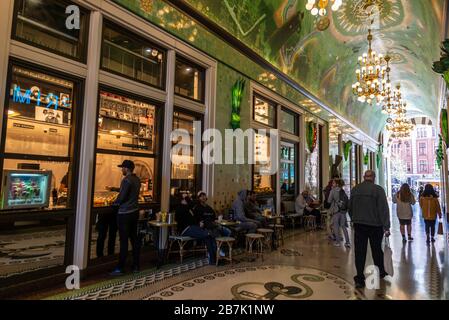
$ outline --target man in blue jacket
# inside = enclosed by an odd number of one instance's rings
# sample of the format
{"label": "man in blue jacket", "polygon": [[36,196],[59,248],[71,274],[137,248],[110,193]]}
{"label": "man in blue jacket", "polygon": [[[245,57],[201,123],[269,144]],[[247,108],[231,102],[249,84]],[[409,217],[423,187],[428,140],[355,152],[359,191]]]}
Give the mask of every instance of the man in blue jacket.
{"label": "man in blue jacket", "polygon": [[137,236],[137,228],[139,213],[138,201],[140,192],[141,184],[140,180],[133,172],[135,168],[135,163],[129,160],[124,160],[122,164],[118,166],[122,169],[122,173],[124,177],[122,181],[119,189],[115,188],[107,188],[112,191],[119,191],[119,195],[113,205],[114,206],[118,207],[117,222],[119,231],[120,243],[120,248],[119,261],[117,267],[111,274],[114,275],[123,275],[128,253],[128,241],[131,240],[133,255],[133,272],[138,272],[140,267],[140,243]]}

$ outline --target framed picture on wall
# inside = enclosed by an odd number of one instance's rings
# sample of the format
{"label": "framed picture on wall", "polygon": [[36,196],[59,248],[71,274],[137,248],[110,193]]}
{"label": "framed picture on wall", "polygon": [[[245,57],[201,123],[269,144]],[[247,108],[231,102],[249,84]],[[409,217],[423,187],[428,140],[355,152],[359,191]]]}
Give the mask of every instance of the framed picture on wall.
{"label": "framed picture on wall", "polygon": [[59,124],[63,124],[63,111],[42,107],[35,107],[35,118],[36,120],[48,123]]}

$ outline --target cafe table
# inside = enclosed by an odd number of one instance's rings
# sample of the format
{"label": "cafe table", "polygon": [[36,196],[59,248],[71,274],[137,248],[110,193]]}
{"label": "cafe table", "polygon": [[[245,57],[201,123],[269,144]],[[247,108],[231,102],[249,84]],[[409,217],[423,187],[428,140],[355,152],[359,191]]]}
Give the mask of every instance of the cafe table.
{"label": "cafe table", "polygon": [[216,223],[220,224],[221,226],[228,227],[235,226],[239,224],[239,222],[227,220],[216,220]]}
{"label": "cafe table", "polygon": [[178,224],[175,222],[170,223],[166,222],[161,222],[154,220],[153,221],[149,221],[149,225],[155,228],[159,228],[158,235],[157,247],[158,251],[158,267],[159,267],[163,264],[164,264],[167,254],[168,243],[169,229],[176,226]]}

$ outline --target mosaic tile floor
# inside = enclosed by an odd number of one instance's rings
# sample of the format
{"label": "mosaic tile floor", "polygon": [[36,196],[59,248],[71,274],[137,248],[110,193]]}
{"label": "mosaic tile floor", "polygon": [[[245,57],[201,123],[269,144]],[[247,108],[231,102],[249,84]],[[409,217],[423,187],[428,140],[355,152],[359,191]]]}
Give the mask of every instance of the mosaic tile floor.
{"label": "mosaic tile floor", "polygon": [[[352,280],[355,273],[353,248],[336,247],[328,241],[326,232],[305,232],[301,230],[286,234],[285,245],[275,251],[266,252],[264,262],[260,259],[252,260],[241,250],[237,250],[233,264],[217,267],[208,265],[205,259],[192,259],[183,265],[169,265],[158,271],[150,269],[136,275],[130,275],[117,279],[101,282],[74,292],[67,292],[61,295],[48,297],[48,299],[116,299],[120,300],[187,299],[286,299],[294,300],[303,299],[317,300],[326,299],[344,300],[349,299],[368,299],[372,300],[385,299],[405,300],[438,299],[442,298],[442,269],[444,256],[442,236],[437,237],[437,243],[429,245],[425,244],[424,223],[418,216],[413,222],[415,241],[403,243],[399,230],[397,219],[393,219],[391,242],[395,272],[394,277],[388,277],[380,282],[380,288],[376,290],[364,289],[359,291],[354,289]],[[368,252],[367,265],[372,264],[371,253]]]}

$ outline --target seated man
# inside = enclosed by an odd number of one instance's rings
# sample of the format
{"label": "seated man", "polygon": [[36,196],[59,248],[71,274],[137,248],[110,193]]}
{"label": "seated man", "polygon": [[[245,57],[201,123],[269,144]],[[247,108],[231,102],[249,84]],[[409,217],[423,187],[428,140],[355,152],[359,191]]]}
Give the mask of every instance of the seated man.
{"label": "seated man", "polygon": [[245,214],[247,218],[255,221],[258,225],[259,226],[264,226],[264,228],[267,224],[267,219],[263,216],[262,211],[259,206],[257,202],[257,197],[255,192],[253,191],[248,191],[247,194],[247,198],[244,205]]}
{"label": "seated man", "polygon": [[240,222],[237,228],[239,230],[243,230],[249,233],[255,233],[258,227],[257,221],[250,219],[245,216],[245,211],[244,207],[247,196],[247,190],[241,190],[238,194],[237,199],[233,203],[231,207],[234,212],[234,219]]}
{"label": "seated man", "polygon": [[316,220],[316,223],[319,229],[321,228],[321,214],[319,210],[315,207],[319,206],[319,202],[314,199],[310,194],[309,191],[305,190],[299,195],[298,196],[295,202],[295,209],[296,213],[301,214],[305,216],[309,216],[310,215],[315,216]]}
{"label": "seated man", "polygon": [[193,210],[194,216],[197,222],[200,226],[208,231],[211,236],[216,237],[224,236],[229,237],[231,234],[231,230],[218,224],[215,222],[216,218],[216,214],[214,210],[207,204],[207,196],[205,192],[201,191],[198,194],[198,203],[194,206]]}
{"label": "seated man", "polygon": [[196,221],[191,211],[192,205],[190,198],[186,195],[180,195],[180,202],[176,209],[175,214],[175,218],[177,222],[177,226],[178,234],[182,236],[187,236],[196,239],[205,241],[207,247],[209,260],[209,264],[216,264],[216,244],[214,238],[204,229],[199,226]]}

